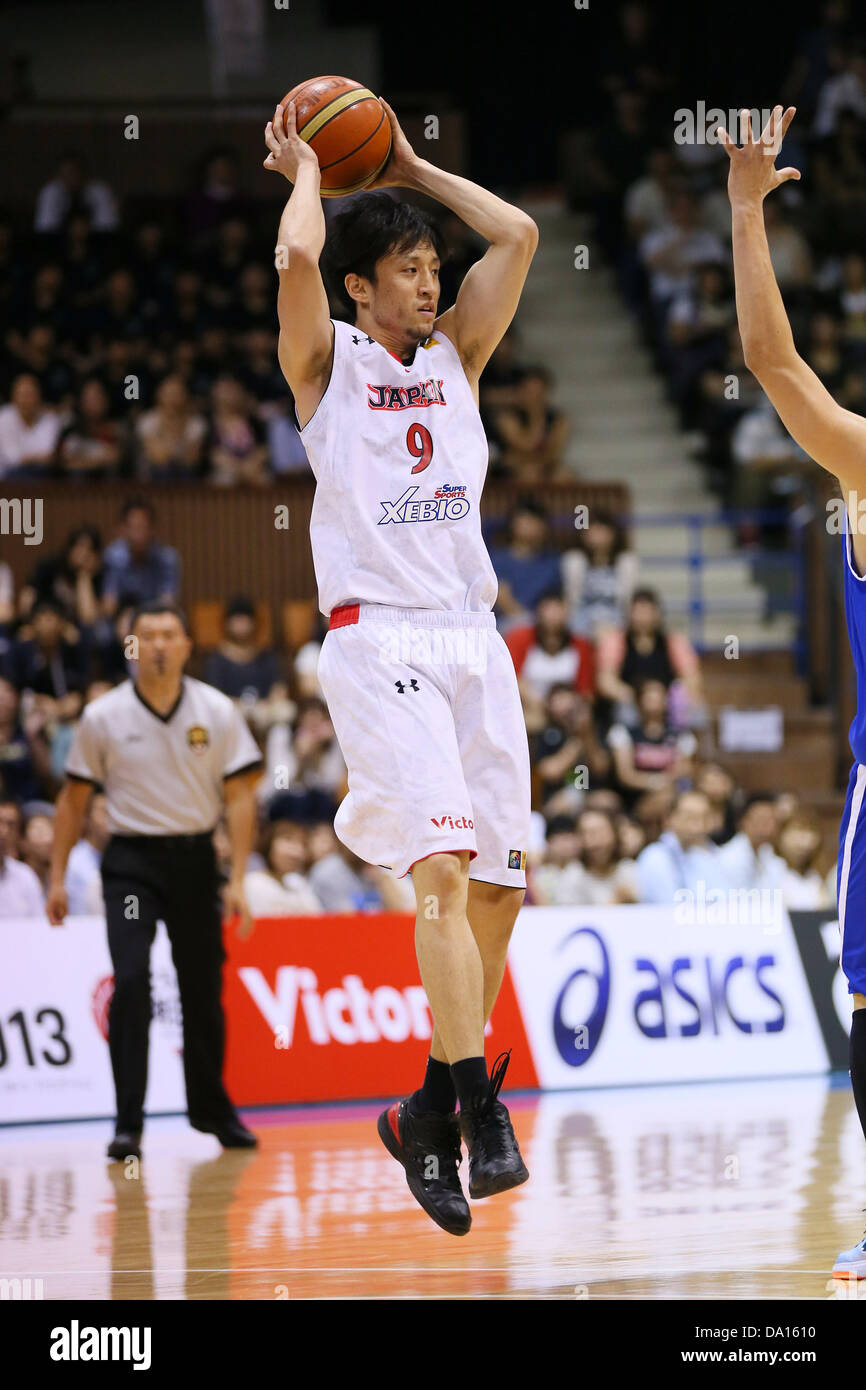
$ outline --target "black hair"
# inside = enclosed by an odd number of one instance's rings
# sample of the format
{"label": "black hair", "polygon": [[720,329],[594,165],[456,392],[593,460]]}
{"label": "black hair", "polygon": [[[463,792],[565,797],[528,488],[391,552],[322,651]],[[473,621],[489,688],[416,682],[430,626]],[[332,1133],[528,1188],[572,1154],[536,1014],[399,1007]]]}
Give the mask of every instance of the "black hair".
{"label": "black hair", "polygon": [[98,527],[91,523],[81,523],[68,533],[63,552],[64,558],[68,558],[71,551],[82,538],[88,538],[92,544],[94,551],[102,552],[102,538]]}
{"label": "black hair", "polygon": [[61,620],[65,620],[65,612],[61,603],[55,598],[49,595],[46,595],[37,599],[32,608],[31,615],[33,617],[37,616],[40,612],[51,612]]}
{"label": "black hair", "polygon": [[355,319],[355,304],[345,289],[345,276],[355,273],[375,283],[377,262],[390,253],[409,250],[423,242],[431,242],[442,264],[446,258],[446,242],[439,226],[423,211],[413,204],[395,200],[385,190],[358,195],[349,207],[334,218],[329,229],[323,257],[325,279],[332,294]]}
{"label": "black hair", "polygon": [[520,513],[530,514],[543,521],[549,526],[549,516],[545,507],[533,497],[524,496],[515,503],[511,514],[511,522]]}
{"label": "black hair", "polygon": [[768,804],[774,807],[776,798],[774,794],[766,791],[757,790],[749,793],[743,800],[740,807],[737,819],[741,819],[753,807],[758,804]]}
{"label": "black hair", "polygon": [[639,703],[645,690],[648,686],[654,686],[659,685],[668,693],[668,688],[663,680],[656,676],[647,676],[639,679],[634,686],[636,701]]}
{"label": "black hair", "polygon": [[191,636],[189,625],[184,611],[177,603],[155,599],[139,603],[132,614],[129,623],[129,632],[133,633],[139,617],[153,615],[171,614],[177,618],[187,636]]}
{"label": "black hair", "polygon": [[547,367],[541,364],[536,363],[524,367],[522,371],[522,381],[532,378],[542,380],[548,387],[552,385],[553,381],[553,375]]}
{"label": "black hair", "polygon": [[657,591],[647,587],[641,587],[634,590],[631,595],[629,603],[631,605],[637,602],[649,602],[661,610],[662,606],[660,598]]}
{"label": "black hair", "polygon": [[134,511],[144,511],[149,517],[152,524],[156,522],[156,516],[154,507],[146,498],[140,496],[129,499],[124,503],[120,514],[123,521],[127,520],[130,514]]}
{"label": "black hair", "polygon": [[552,816],[546,823],[546,838],[559,833],[574,833],[576,830],[577,822],[575,817],[564,813],[559,813]]}
{"label": "black hair", "polygon": [[225,608],[225,621],[235,616],[246,616],[255,619],[256,613],[256,608],[252,599],[247,594],[236,594],[230,599]]}
{"label": "black hair", "polygon": [[556,681],[549,687],[546,698],[548,702],[554,694],[563,691],[567,692],[571,697],[579,694],[572,682],[564,681]]}
{"label": "black hair", "polygon": [[[589,525],[602,525],[608,527],[613,533],[613,539],[611,559],[615,561],[627,548],[625,533],[621,520],[614,513],[603,508],[595,508],[590,512]],[[589,556],[590,552],[586,539],[587,528],[577,529],[576,542],[578,548]]]}

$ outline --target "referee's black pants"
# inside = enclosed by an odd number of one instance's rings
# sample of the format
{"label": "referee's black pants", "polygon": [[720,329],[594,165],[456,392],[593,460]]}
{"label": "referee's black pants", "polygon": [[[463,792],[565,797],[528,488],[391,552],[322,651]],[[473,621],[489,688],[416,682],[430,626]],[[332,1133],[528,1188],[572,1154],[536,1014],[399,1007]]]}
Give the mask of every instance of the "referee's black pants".
{"label": "referee's black pants", "polygon": [[149,1025],[151,1018],[150,952],[158,919],[165,922],[178,981],[183,1019],[183,1059],[189,1120],[206,1126],[222,1124],[236,1113],[222,1082],[225,1040],[225,1025],[221,997],[224,958],[217,863],[210,833],[186,836],[112,836],[102,858],[102,876],[110,953],[114,970],[114,990],[109,1012],[109,1046],[116,1093],[118,1132],[141,1131],[147,1079]]}

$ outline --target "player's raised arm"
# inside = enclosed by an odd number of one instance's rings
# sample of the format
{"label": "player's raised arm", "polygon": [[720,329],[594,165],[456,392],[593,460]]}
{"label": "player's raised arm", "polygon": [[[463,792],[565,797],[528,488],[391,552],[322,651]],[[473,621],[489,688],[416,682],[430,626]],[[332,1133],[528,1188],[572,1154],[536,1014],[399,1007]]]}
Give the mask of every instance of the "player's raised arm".
{"label": "player's raised arm", "polygon": [[436,319],[436,324],[455,344],[467,376],[476,381],[513,318],[538,240],[537,226],[527,214],[467,179],[445,172],[415,155],[390,106],[380,97],[392,126],[392,155],[382,177],[370,187],[398,186],[412,187],[440,201],[491,244],[484,255],[466,274],[454,305]]}
{"label": "player's raised arm", "polygon": [[319,258],[325,242],[325,221],[320,199],[320,168],[314,151],[297,135],[294,102],[285,109],[285,131],[282,105],[277,106],[273,121],[266,126],[265,138],[269,151],[263,167],[282,174],[295,185],[281,217],[274,263],[278,271],[279,363],[294,395],[302,424],[312,415],[326,387],[333,348],[333,333],[327,296],[319,268]]}
{"label": "player's raised arm", "polygon": [[764,197],[787,180],[800,178],[794,168],[775,169],[775,158],[796,109],[777,106],[757,143],[753,138],[748,112],[740,112],[740,148],[721,126],[718,135],[730,158],[728,190],[732,208],[733,245],[737,311],[746,365],[759,381],[791,436],[815,461],[839,478],[845,489],[866,486],[866,419],[838,405],[812,370],[798,354],[770,258],[762,207]]}

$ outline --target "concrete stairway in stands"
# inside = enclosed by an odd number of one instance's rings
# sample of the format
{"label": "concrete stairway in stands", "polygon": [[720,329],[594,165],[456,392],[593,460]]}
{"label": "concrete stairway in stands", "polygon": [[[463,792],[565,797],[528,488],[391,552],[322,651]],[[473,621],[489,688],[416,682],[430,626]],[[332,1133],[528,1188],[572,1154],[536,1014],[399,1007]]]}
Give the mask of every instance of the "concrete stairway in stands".
{"label": "concrete stairway in stands", "polygon": [[[633,530],[635,548],[644,560],[641,579],[659,590],[674,624],[685,627],[689,576],[687,561],[688,534],[683,524],[665,525],[651,520],[668,512],[687,513],[711,519],[719,507],[689,451],[674,411],[617,288],[613,274],[594,251],[587,218],[567,211],[558,202],[541,200],[523,204],[539,225],[539,245],[521,302],[518,319],[522,356],[548,365],[555,378],[555,403],[569,415],[573,428],[565,461],[578,474],[589,479],[617,479],[629,484],[638,521]],[[698,634],[700,647],[717,651],[730,632],[738,635],[742,648],[789,648],[794,638],[795,620],[786,614],[765,618],[766,594],[752,576],[748,557],[739,555],[730,528],[713,522],[703,527],[704,593],[712,598],[715,611],[705,616]],[[575,247],[589,246],[589,269],[574,269]]]}

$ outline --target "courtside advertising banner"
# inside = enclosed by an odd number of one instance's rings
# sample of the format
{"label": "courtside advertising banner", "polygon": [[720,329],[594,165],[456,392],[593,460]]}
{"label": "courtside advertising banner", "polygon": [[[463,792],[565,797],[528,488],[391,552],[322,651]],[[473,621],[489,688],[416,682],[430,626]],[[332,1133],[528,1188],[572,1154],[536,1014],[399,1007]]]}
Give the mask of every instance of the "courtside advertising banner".
{"label": "courtside advertising banner", "polygon": [[718,923],[677,920],[685,915],[670,907],[528,908],[511,942],[510,969],[541,1087],[553,1088],[801,1074],[828,1070],[828,1055],[791,924],[784,911],[762,926],[747,920]]}
{"label": "courtside advertising banner", "polygon": [[[226,1074],[227,1089],[238,1104],[390,1096],[412,1092],[423,1078],[433,1027],[427,998],[419,982],[414,945],[414,918],[400,914],[258,920],[254,933],[244,940],[229,932],[225,1002],[230,1022]],[[487,1031],[486,1050],[490,1061],[501,1050],[512,1048],[508,1085],[534,1088],[538,1081],[510,978],[507,974]]]}
{"label": "courtside advertising banner", "polygon": [[[572,1088],[825,1072],[843,1056],[845,987],[833,959],[839,929],[816,914],[796,914],[796,933],[784,912],[771,926],[683,924],[672,908],[524,908],[518,919],[503,985],[485,1040],[488,1061],[511,1048],[508,1087]],[[433,1021],[417,972],[411,916],[359,914],[259,920],[246,940],[225,926],[224,1002],[227,1016],[226,1084],[239,1106],[399,1096],[417,1087],[429,1049]],[[113,983],[103,919],[74,917],[58,929],[39,919],[3,920],[0,946],[0,1122],[113,1116],[114,1100],[106,1024]],[[180,1006],[168,939],[160,924],[151,957],[153,1016],[150,1031],[147,1113],[184,1113]]]}
{"label": "courtside advertising banner", "polygon": [[[115,1108],[113,1083],[107,1039],[108,1007],[113,990],[113,973],[107,945],[105,920],[101,917],[72,917],[61,927],[52,927],[45,919],[0,919],[0,1122],[113,1116]],[[180,1005],[175,972],[164,927],[159,925],[151,955],[152,1019],[150,1030],[147,1108],[149,1113],[185,1112]]]}

